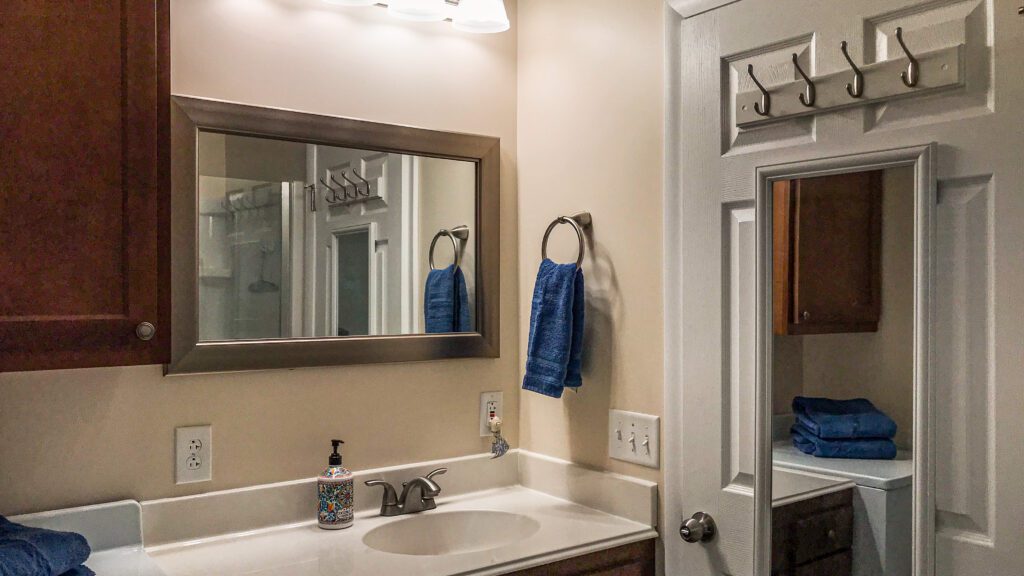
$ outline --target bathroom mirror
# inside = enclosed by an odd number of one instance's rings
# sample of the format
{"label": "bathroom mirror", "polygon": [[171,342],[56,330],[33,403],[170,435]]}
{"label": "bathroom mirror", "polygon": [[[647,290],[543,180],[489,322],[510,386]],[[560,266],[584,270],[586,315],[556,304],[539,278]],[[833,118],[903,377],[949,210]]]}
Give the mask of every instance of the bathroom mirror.
{"label": "bathroom mirror", "polygon": [[920,511],[931,509],[934,480],[929,474],[929,337],[935,331],[928,298],[933,281],[932,244],[935,238],[929,210],[936,195],[929,168],[931,148],[925,147],[764,168],[758,171],[758,269],[757,424],[750,422],[758,432],[755,527],[762,574],[798,574],[840,576],[910,576],[919,573],[932,539]]}
{"label": "bathroom mirror", "polygon": [[498,139],[449,133],[175,96],[173,105],[174,233],[173,357],[168,372],[217,371],[497,355]]}

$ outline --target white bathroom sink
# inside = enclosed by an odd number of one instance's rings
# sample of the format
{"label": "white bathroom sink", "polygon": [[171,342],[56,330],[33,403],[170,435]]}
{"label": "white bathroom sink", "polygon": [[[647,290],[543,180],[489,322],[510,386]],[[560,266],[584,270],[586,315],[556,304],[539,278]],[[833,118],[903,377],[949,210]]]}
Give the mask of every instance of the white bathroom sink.
{"label": "white bathroom sink", "polygon": [[394,521],[371,530],[362,539],[368,547],[387,553],[422,556],[436,556],[460,554],[498,548],[511,544],[535,534],[541,527],[536,520],[519,514],[497,511],[472,510],[447,512],[428,512]]}

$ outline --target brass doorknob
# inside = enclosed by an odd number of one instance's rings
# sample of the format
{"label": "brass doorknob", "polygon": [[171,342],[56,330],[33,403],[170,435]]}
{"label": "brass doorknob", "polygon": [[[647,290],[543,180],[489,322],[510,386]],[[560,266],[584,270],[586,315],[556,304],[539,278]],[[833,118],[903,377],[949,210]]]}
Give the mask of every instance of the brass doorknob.
{"label": "brass doorknob", "polygon": [[713,539],[716,533],[716,526],[712,516],[702,512],[697,512],[690,518],[684,521],[679,531],[681,538],[688,543],[706,543]]}

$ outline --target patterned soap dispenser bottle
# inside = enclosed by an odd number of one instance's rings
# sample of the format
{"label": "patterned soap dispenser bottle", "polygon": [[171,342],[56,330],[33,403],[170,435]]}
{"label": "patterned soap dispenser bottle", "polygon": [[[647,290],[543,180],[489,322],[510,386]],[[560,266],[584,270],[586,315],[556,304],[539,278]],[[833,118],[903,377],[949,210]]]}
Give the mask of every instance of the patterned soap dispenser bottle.
{"label": "patterned soap dispenser bottle", "polygon": [[327,529],[341,529],[349,527],[353,524],[353,474],[342,466],[342,457],[338,451],[340,445],[345,443],[341,440],[332,440],[333,452],[329,458],[329,465],[318,478],[317,486],[319,499],[318,514],[318,523],[320,528]]}

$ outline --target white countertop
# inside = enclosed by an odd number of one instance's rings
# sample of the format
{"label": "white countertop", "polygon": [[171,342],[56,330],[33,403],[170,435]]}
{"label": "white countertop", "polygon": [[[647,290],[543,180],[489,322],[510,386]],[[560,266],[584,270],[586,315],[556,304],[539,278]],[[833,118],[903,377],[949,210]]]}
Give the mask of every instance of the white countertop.
{"label": "white countertop", "polygon": [[588,553],[657,537],[657,532],[650,526],[621,518],[520,486],[514,486],[438,500],[437,510],[420,513],[427,514],[467,510],[489,510],[526,515],[539,523],[539,529],[533,535],[495,549],[440,556],[418,556],[386,553],[367,547],[362,537],[373,528],[410,517],[383,518],[375,511],[358,513],[353,527],[338,531],[321,530],[312,522],[190,542],[165,545],[146,549],[151,558],[167,576],[227,576],[244,574],[254,576],[298,576],[399,575],[403,576],[482,575],[502,574]]}
{"label": "white countertop", "polygon": [[822,474],[851,480],[857,485],[886,490],[890,490],[911,485],[914,465],[911,453],[900,450],[895,460],[871,460],[818,458],[801,452],[793,446],[791,441],[787,440],[773,443],[773,466]]}

